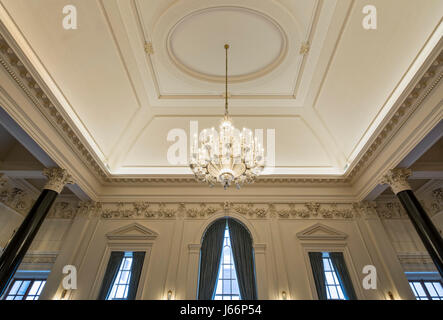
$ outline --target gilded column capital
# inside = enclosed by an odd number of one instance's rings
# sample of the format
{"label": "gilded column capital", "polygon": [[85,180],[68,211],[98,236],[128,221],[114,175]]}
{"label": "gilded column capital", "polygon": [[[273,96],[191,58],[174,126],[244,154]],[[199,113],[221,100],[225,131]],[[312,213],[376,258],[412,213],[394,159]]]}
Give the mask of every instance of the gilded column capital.
{"label": "gilded column capital", "polygon": [[60,193],[65,185],[74,183],[72,178],[71,176],[66,169],[64,169],[55,167],[53,168],[46,168],[43,170],[43,174],[49,179],[43,189],[47,189],[52,190],[58,193]]}
{"label": "gilded column capital", "polygon": [[389,184],[392,190],[395,194],[397,194],[402,191],[406,190],[410,190],[412,189],[409,184],[407,180],[410,175],[411,177],[412,171],[413,170],[406,168],[398,168],[394,169],[388,170],[388,172],[384,175],[380,181],[380,184]]}

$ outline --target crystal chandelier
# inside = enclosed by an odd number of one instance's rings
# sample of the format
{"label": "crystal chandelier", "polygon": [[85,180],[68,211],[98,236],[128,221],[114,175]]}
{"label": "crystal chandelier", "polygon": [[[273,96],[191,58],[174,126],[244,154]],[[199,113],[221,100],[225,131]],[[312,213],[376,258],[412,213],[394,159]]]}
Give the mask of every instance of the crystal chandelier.
{"label": "crystal chandelier", "polygon": [[228,53],[229,45],[224,46],[226,54],[225,95],[225,112],[224,117],[220,124],[218,133],[213,127],[210,129],[204,129],[199,136],[194,135],[191,147],[190,167],[194,173],[197,181],[207,182],[212,188],[218,181],[226,189],[232,184],[236,185],[238,190],[243,183],[253,183],[258,175],[262,172],[265,163],[264,158],[264,149],[259,142],[250,129],[244,128],[241,131],[235,128],[228,113]]}

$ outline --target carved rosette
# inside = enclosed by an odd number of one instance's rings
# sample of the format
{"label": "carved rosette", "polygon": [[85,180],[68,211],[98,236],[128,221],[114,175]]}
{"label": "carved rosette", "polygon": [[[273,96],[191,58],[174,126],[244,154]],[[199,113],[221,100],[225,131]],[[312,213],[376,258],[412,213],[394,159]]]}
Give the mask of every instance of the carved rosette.
{"label": "carved rosette", "polygon": [[397,194],[402,191],[407,190],[411,190],[411,188],[407,180],[410,175],[412,174],[412,170],[411,169],[403,168],[395,168],[397,169],[392,169],[387,172],[382,178],[380,182],[382,184],[389,184],[392,190],[395,194]]}
{"label": "carved rosette", "polygon": [[74,183],[71,176],[67,171],[67,170],[60,168],[46,168],[43,170],[43,174],[48,178],[48,181],[44,187],[44,189],[47,189],[52,190],[58,193],[60,193],[65,185]]}

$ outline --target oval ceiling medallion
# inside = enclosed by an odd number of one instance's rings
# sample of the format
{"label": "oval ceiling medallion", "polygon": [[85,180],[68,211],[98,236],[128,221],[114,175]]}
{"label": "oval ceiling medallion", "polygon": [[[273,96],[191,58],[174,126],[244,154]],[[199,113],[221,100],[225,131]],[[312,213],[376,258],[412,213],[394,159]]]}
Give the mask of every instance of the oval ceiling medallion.
{"label": "oval ceiling medallion", "polygon": [[275,20],[257,11],[241,7],[213,7],[194,12],[181,19],[170,31],[167,38],[167,48],[169,56],[175,65],[186,73],[201,80],[217,82],[223,82],[225,73],[224,54],[223,48],[225,43],[229,44],[231,48],[229,55],[229,82],[241,82],[255,79],[268,73],[277,67],[283,60],[287,52],[287,38],[283,30]]}

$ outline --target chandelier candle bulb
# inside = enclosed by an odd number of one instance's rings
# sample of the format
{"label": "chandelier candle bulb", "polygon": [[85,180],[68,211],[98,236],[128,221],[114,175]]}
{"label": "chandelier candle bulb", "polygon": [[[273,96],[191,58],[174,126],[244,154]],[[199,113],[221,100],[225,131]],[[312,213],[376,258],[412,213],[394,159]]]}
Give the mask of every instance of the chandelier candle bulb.
{"label": "chandelier candle bulb", "polygon": [[238,188],[245,183],[253,183],[260,174],[265,166],[264,159],[264,148],[258,143],[258,138],[253,136],[252,130],[243,127],[241,132],[233,126],[231,119],[228,112],[228,82],[227,69],[228,53],[229,46],[225,44],[226,56],[226,71],[225,114],[219,126],[219,134],[214,127],[202,130],[199,140],[196,134],[192,143],[190,166],[197,180],[202,182],[206,182],[212,187],[218,182],[226,189],[233,183]]}

